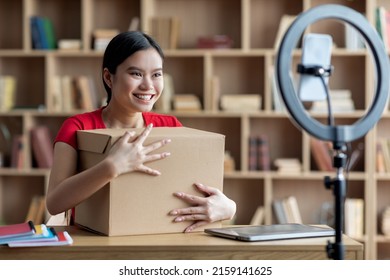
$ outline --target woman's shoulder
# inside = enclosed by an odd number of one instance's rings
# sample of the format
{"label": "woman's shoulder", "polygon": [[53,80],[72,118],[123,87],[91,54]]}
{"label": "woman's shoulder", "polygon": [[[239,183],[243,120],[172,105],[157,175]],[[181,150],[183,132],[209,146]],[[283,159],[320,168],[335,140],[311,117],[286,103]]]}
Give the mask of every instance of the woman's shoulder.
{"label": "woman's shoulder", "polygon": [[153,112],[142,112],[145,123],[145,125],[150,125],[148,124],[153,123],[154,127],[181,127],[182,125],[178,119],[175,116],[166,114],[162,114]]}
{"label": "woman's shoulder", "polygon": [[71,123],[75,124],[80,127],[78,128],[81,129],[89,129],[104,128],[103,122],[101,116],[103,107],[98,109],[93,111],[76,114],[67,118],[66,123]]}

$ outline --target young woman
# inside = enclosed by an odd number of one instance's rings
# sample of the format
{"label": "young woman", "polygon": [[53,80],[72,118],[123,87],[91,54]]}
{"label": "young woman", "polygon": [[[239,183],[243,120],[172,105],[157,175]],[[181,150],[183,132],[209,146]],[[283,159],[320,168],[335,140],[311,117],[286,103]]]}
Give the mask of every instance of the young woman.
{"label": "young woman", "polygon": [[[114,178],[124,173],[133,172],[143,172],[152,176],[158,176],[160,171],[152,169],[145,164],[151,161],[162,160],[170,155],[166,153],[153,153],[157,149],[168,144],[171,139],[166,139],[144,146],[143,144],[153,127],[161,126],[172,127],[182,126],[180,122],[173,116],[158,114],[150,112],[163,91],[163,52],[157,43],[149,36],[141,32],[124,32],[113,38],[107,47],[103,57],[102,74],[103,83],[107,93],[107,105],[91,112],[76,115],[65,120],[55,140],[54,149],[54,161],[50,177],[47,198],[47,207],[49,212],[54,215],[71,209],[93,194]],[[172,210],[169,214],[173,216],[174,222],[192,221],[194,222],[183,231],[188,232],[200,226],[220,220],[232,219],[236,210],[236,204],[216,188],[196,183],[195,187],[206,196],[195,196],[180,192],[174,194],[179,198],[194,206]],[[126,132],[110,151],[107,157],[98,164],[82,172],[77,171],[78,156],[76,134],[76,130],[97,129],[103,128],[145,128],[138,138],[131,132]]]}

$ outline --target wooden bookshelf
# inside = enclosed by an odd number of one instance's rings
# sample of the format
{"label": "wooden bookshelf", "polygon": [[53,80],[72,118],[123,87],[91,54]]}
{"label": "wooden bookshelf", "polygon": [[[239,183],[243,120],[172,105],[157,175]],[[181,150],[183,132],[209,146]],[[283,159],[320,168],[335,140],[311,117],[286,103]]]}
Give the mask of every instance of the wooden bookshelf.
{"label": "wooden bookshelf", "polygon": [[[170,0],[0,0],[0,64],[0,75],[14,75],[17,80],[15,104],[19,109],[0,112],[0,120],[8,129],[11,136],[24,135],[24,165],[19,170],[5,165],[0,168],[0,220],[6,223],[22,222],[26,216],[32,197],[45,194],[50,170],[35,168],[32,156],[30,130],[37,125],[47,125],[54,136],[65,118],[81,111],[77,110],[65,112],[55,108],[53,98],[55,87],[53,81],[56,76],[76,75],[86,75],[93,78],[99,97],[105,95],[100,76],[102,52],[91,49],[92,32],[96,29],[115,29],[126,31],[133,17],[139,17],[141,30],[151,32],[151,17],[177,17],[180,21],[180,30],[176,49],[166,49],[165,72],[173,76],[176,93],[195,94],[202,103],[202,112],[168,112],[176,115],[185,126],[226,134],[226,148],[234,158],[236,170],[225,174],[224,191],[238,203],[236,224],[248,224],[258,206],[263,206],[265,210],[265,224],[275,223],[272,207],[273,200],[293,196],[297,198],[304,223],[318,224],[322,205],[333,201],[332,192],[324,188],[323,177],[333,173],[319,172],[313,160],[310,149],[310,136],[296,127],[290,120],[287,114],[273,110],[272,85],[269,74],[275,60],[276,52],[273,48],[282,15],[296,15],[312,7],[329,3],[342,4],[364,14],[371,23],[375,25],[375,8],[380,5],[390,9],[390,1],[382,0],[348,1],[342,0],[304,0],[300,1],[280,0],[196,0],[190,1]],[[376,143],[378,137],[389,137],[390,114],[387,110],[376,127],[364,137],[351,143],[353,149],[361,143],[365,144],[363,156],[349,175],[347,197],[364,199],[365,207],[364,236],[360,241],[365,244],[365,259],[390,259],[390,241],[381,234],[379,225],[380,215],[384,208],[390,205],[390,174],[377,174],[375,169]],[[330,78],[330,88],[351,90],[356,109],[353,113],[335,116],[338,123],[353,123],[363,115],[371,100],[375,83],[370,55],[366,50],[350,51],[345,48],[344,32],[341,23],[324,21],[311,25],[308,31],[329,33],[337,46],[332,55],[332,63],[338,73]],[[273,166],[271,171],[248,171],[248,137],[253,134],[264,134],[268,136],[271,162],[278,158],[298,158],[302,164],[302,172],[298,174],[280,174]],[[34,50],[31,43],[31,31],[29,19],[33,15],[45,16],[52,20],[57,39],[79,39],[82,43],[81,49],[76,51],[46,50]],[[263,102],[259,112],[223,112],[210,103],[212,92],[211,79],[218,77],[220,84],[220,94],[259,94]],[[232,49],[196,49],[198,36],[210,36],[226,34],[234,41]],[[0,151],[7,162],[11,155],[7,142],[0,136]],[[300,50],[293,54],[293,65],[300,61]],[[325,122],[327,116],[320,114],[313,114],[319,120]]]}

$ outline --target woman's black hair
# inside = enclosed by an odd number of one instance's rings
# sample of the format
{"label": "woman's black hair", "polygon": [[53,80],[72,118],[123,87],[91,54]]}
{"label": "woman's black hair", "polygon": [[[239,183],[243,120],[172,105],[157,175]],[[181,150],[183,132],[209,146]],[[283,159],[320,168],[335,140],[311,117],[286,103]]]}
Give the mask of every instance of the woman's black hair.
{"label": "woman's black hair", "polygon": [[162,50],[158,43],[150,36],[140,31],[128,31],[119,34],[114,37],[109,43],[104,53],[102,67],[102,76],[103,84],[107,93],[107,104],[110,102],[112,93],[110,87],[105,83],[103,76],[105,67],[112,74],[116,73],[117,66],[121,64],[125,60],[136,52],[141,50],[145,50],[150,48],[154,48],[160,55],[162,59],[164,59],[164,55]]}

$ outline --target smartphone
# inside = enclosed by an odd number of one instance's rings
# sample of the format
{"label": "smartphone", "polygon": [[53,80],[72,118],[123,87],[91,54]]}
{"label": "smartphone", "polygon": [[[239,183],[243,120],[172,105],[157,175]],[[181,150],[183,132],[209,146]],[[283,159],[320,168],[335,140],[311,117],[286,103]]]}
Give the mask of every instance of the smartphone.
{"label": "smartphone", "polygon": [[[303,42],[301,63],[304,67],[317,66],[321,66],[325,68],[329,68],[331,60],[332,38],[330,35],[324,34],[309,33],[304,36]],[[310,74],[302,74],[301,72],[298,88],[298,94],[301,101],[320,101],[326,99],[326,90],[322,81],[321,82],[321,77]],[[324,77],[327,86],[329,77]]]}

